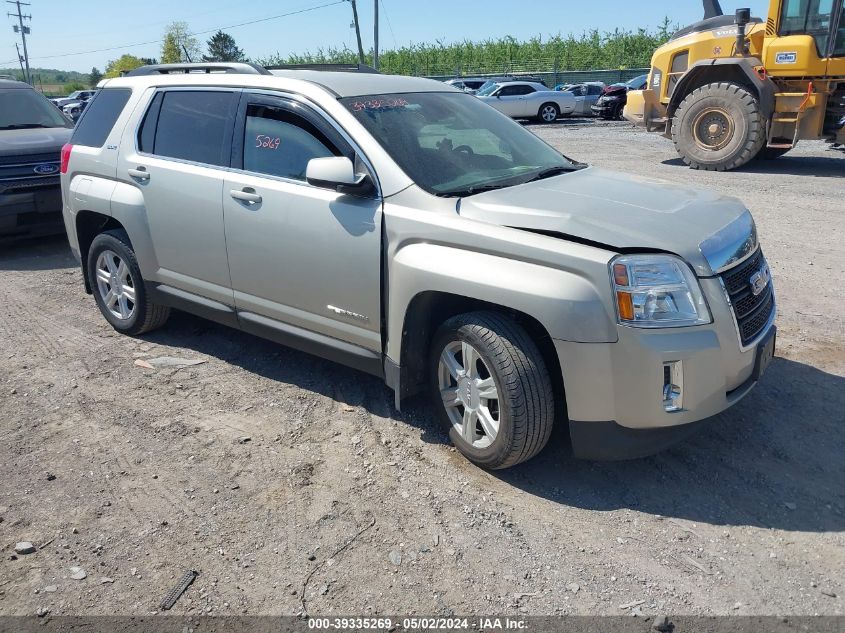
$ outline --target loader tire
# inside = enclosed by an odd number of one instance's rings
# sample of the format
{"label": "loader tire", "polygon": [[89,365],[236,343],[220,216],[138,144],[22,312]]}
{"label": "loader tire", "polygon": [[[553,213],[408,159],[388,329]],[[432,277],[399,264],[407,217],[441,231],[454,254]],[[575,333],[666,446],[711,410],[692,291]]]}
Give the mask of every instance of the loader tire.
{"label": "loader tire", "polygon": [[766,123],[757,98],[743,86],[728,81],[704,85],[694,90],[683,100],[676,110],[672,127],[672,137],[679,155],[685,163],[694,169],[713,171],[725,171],[738,168],[757,156],[766,141]]}

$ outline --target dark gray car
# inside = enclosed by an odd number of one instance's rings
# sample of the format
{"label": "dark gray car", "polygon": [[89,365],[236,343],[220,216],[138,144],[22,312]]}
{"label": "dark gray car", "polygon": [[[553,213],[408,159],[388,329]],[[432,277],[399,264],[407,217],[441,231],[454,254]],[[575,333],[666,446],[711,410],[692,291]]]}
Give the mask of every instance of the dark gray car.
{"label": "dark gray car", "polygon": [[63,232],[61,191],[59,181],[61,148],[71,137],[72,123],[45,97],[23,82],[0,80],[0,241],[16,237],[39,236]]}

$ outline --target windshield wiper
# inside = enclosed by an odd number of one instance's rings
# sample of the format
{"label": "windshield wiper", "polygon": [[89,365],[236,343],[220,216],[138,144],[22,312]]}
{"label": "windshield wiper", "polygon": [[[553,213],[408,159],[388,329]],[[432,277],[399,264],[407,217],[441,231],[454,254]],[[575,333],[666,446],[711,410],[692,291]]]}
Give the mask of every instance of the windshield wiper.
{"label": "windshield wiper", "polygon": [[579,170],[585,166],[576,163],[571,165],[565,166],[562,165],[549,168],[543,170],[526,180],[524,180],[522,184],[533,182],[556,176],[561,174]]}
{"label": "windshield wiper", "polygon": [[38,123],[31,123],[27,124],[14,124],[0,127],[0,129],[8,130],[19,129],[47,128],[51,127],[50,126]]}
{"label": "windshield wiper", "polygon": [[514,185],[516,183],[510,182],[506,183],[502,183],[472,186],[465,189],[441,192],[434,194],[439,197],[465,197],[485,192],[506,188]]}

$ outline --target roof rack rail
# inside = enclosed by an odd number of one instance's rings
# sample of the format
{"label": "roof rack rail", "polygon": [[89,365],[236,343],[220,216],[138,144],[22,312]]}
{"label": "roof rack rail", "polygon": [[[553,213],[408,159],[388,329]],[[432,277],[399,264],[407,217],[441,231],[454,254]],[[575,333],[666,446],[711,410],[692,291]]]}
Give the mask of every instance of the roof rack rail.
{"label": "roof rack rail", "polygon": [[271,73],[263,67],[255,64],[243,62],[210,62],[208,63],[189,63],[167,64],[146,65],[122,74],[122,76],[130,77],[175,74],[188,74],[193,73],[208,74],[212,73],[235,74],[252,74],[267,75]]}
{"label": "roof rack rail", "polygon": [[276,70],[309,70],[331,72],[352,72],[372,74],[380,74],[378,70],[366,64],[319,63],[311,63],[307,64],[284,64],[268,66],[265,68],[269,71]]}

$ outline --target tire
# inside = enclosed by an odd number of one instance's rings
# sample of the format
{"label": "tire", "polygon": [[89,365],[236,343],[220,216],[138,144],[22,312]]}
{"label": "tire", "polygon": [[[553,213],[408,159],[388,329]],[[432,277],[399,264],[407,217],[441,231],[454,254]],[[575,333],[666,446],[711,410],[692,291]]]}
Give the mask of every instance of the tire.
{"label": "tire", "polygon": [[[87,271],[96,303],[106,320],[119,332],[129,335],[138,335],[157,329],[164,325],[170,314],[170,308],[153,303],[148,300],[146,290],[138,263],[127,234],[122,230],[111,230],[100,234],[94,239],[89,250],[87,261]],[[112,289],[120,287],[116,294]]]}
{"label": "tire", "polygon": [[551,102],[544,103],[539,109],[537,116],[538,120],[544,123],[554,123],[560,116],[560,109],[558,105]]}
{"label": "tire", "polygon": [[675,113],[672,129],[672,137],[678,153],[684,162],[694,169],[713,171],[725,171],[735,169],[745,164],[756,156],[765,143],[765,120],[756,97],[744,87],[735,83],[722,82],[702,86],[690,93],[681,103]]}
{"label": "tire", "polygon": [[[429,370],[432,399],[440,417],[450,430],[450,438],[458,450],[472,462],[485,469],[502,469],[524,462],[539,453],[549,440],[554,420],[554,395],[550,376],[539,350],[527,332],[507,316],[494,312],[475,312],[456,316],[445,322],[437,331],[432,342]],[[468,373],[462,364],[473,351],[478,357]]]}
{"label": "tire", "polygon": [[791,150],[791,148],[771,148],[764,145],[753,159],[756,160],[774,160],[781,157]]}
{"label": "tire", "polygon": [[614,106],[613,112],[609,118],[609,120],[613,120],[617,121],[619,120],[623,120],[623,115],[625,104],[619,103]]}

